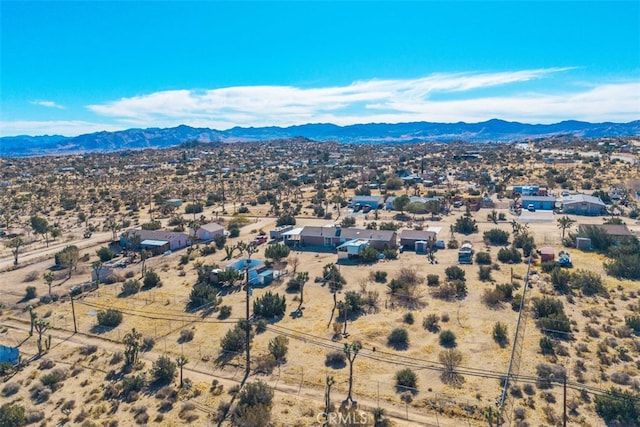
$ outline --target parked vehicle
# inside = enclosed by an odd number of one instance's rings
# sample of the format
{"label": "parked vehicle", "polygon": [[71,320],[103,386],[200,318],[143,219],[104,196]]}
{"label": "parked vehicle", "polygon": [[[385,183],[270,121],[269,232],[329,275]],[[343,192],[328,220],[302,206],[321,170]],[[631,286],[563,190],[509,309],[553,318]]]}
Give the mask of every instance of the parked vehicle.
{"label": "parked vehicle", "polygon": [[267,242],[268,238],[266,235],[259,235],[255,237],[253,241],[254,244],[259,245]]}

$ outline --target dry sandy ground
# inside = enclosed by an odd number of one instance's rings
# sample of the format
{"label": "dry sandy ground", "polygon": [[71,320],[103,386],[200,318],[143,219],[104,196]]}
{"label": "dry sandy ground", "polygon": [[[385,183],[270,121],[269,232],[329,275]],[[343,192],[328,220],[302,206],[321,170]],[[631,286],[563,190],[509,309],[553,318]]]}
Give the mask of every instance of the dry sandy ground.
{"label": "dry sandy ground", "polygon": [[[354,397],[365,407],[383,406],[389,414],[405,417],[405,408],[394,386],[394,372],[410,364],[418,375],[418,394],[407,410],[410,420],[420,420],[421,424],[460,425],[461,420],[472,425],[484,425],[483,417],[467,418],[462,408],[466,406],[481,409],[493,405],[501,390],[498,379],[467,375],[459,388],[443,384],[438,371],[433,370],[441,349],[437,335],[422,329],[422,319],[428,314],[448,315],[450,321],[441,323],[442,329],[452,330],[457,336],[457,349],[463,353],[463,367],[497,374],[506,372],[511,347],[500,348],[490,336],[496,321],[506,323],[512,339],[517,317],[509,305],[491,310],[481,303],[482,292],[493,285],[478,281],[478,265],[464,266],[469,292],[462,301],[450,302],[433,299],[424,288],[424,307],[414,311],[415,323],[409,326],[401,321],[407,309],[391,306],[385,285],[372,282],[369,278],[370,271],[386,271],[390,280],[403,268],[414,268],[423,279],[428,274],[439,274],[443,279],[445,267],[457,264],[457,250],[442,250],[437,253],[438,265],[429,264],[425,256],[406,251],[395,261],[383,261],[372,266],[342,265],[341,272],[348,281],[342,292],[365,289],[379,292],[379,311],[348,323],[349,338],[334,341],[329,323],[333,301],[328,289],[313,281],[328,263],[337,262],[334,253],[294,252],[288,258],[299,258],[298,271],[308,271],[311,279],[305,288],[303,317],[290,316],[298,304],[296,295],[286,293],[285,283],[276,283],[265,289],[255,289],[253,299],[268,291],[287,295],[287,315],[255,338],[252,348],[253,356],[267,355],[268,341],[279,333],[290,337],[287,363],[268,376],[260,376],[278,389],[273,418],[276,425],[317,425],[316,416],[321,409],[325,375],[332,375],[336,380],[331,399],[337,403],[346,397],[348,368],[335,369],[324,366],[326,352],[340,349],[344,342],[361,341],[364,346],[354,365]],[[76,400],[76,406],[68,415],[72,421],[84,409],[91,410],[97,422],[118,417],[123,425],[130,425],[135,414],[130,411],[143,402],[148,408],[151,422],[159,415],[157,398],[142,396],[140,402],[122,403],[115,414],[109,414],[109,405],[91,399],[93,389],[103,389],[112,351],[123,351],[120,342],[124,334],[134,327],[157,341],[154,351],[143,356],[147,367],[160,354],[165,352],[175,358],[182,352],[190,358],[185,375],[196,383],[191,391],[181,393],[181,400],[194,402],[202,409],[216,411],[219,401],[230,401],[226,390],[242,376],[243,358],[232,359],[226,367],[216,365],[220,339],[235,320],[244,317],[245,293],[238,292],[223,296],[223,304],[233,307],[229,322],[218,322],[214,314],[205,318],[184,311],[196,274],[193,260],[183,268],[178,265],[182,251],[165,257],[155,257],[147,263],[160,274],[164,286],[132,297],[119,298],[120,284],[101,286],[100,290],[76,301],[75,307],[79,332],[94,333],[95,311],[110,307],[121,309],[125,313],[124,322],[113,330],[98,334],[100,350],[96,359],[78,354],[77,345],[96,340],[80,335],[66,339],[62,331],[72,331],[73,323],[70,303],[66,301],[38,307],[38,314],[48,319],[54,328],[53,349],[47,357],[74,365],[82,364],[86,368],[52,395],[49,402],[35,405],[29,401],[28,384],[40,374],[28,367],[11,381],[23,381],[19,396],[30,406],[43,410],[53,423],[65,416],[60,411],[61,401]],[[44,270],[41,263],[2,274],[2,301],[9,307],[24,307],[26,302],[18,302],[27,284],[37,286],[39,296],[48,292],[41,278],[29,284],[22,281],[32,269]],[[546,359],[538,351],[540,333],[530,319],[526,332],[521,374],[535,374],[535,366]],[[539,246],[550,245],[560,249],[560,232],[555,222],[533,223],[529,226]],[[511,231],[510,221],[513,217],[507,212],[507,221],[495,225],[486,221],[487,209],[475,214],[481,232],[467,237],[456,235],[457,240],[471,239],[476,250],[483,250],[482,232],[494,227]],[[387,334],[395,327],[404,327],[409,331],[410,345],[406,351],[395,351],[386,345]],[[575,267],[602,272],[602,256],[572,251]],[[54,292],[62,293],[70,286],[87,280],[96,251],[91,248],[92,259],[79,267],[80,272],[59,287],[60,280],[55,281]],[[580,312],[587,305],[598,306],[603,300],[594,298],[575,305],[565,304],[566,313],[580,325],[587,321]],[[275,219],[264,218],[243,228],[240,240],[249,240],[260,229],[267,231],[273,227]],[[0,336],[4,344],[17,345],[26,337],[23,329],[12,323]],[[581,406],[578,415],[572,415],[572,423],[583,419],[583,425],[599,425],[601,421],[588,406]],[[439,238],[449,240],[449,225],[462,214],[460,210],[441,220],[424,224],[442,227]],[[174,410],[162,414],[161,425],[184,425],[177,403]],[[3,322],[28,322],[28,312],[5,310]],[[537,408],[527,410],[527,419],[533,426],[546,422],[541,413],[542,399]],[[492,272],[495,283],[509,283],[511,272],[510,266],[501,265],[501,270]],[[446,412],[457,417],[452,418],[440,413],[438,418],[429,403],[434,400],[451,402]],[[638,283],[606,280],[610,289],[639,290]],[[223,250],[213,255],[197,258],[207,264],[225,265]],[[213,377],[225,382],[225,391],[217,397],[208,391]],[[181,329],[193,329],[195,333],[192,342],[178,344]],[[196,410],[199,416],[193,425],[206,425],[210,419],[205,412]],[[35,353],[35,342],[32,338],[21,346],[25,353]],[[561,414],[561,392],[553,390],[558,403],[550,405]],[[527,266],[521,264],[513,267],[515,276],[524,276]],[[539,295],[545,283],[539,282],[532,288],[531,297]],[[607,388],[594,373],[589,385]],[[576,218],[581,222],[602,223],[602,218]],[[302,219],[298,225],[323,223],[317,219]],[[627,303],[615,300],[613,304],[622,312]],[[265,244],[253,258],[263,259]],[[405,420],[398,419],[396,425],[411,425]],[[558,363],[566,363],[569,370],[570,360],[561,358]],[[495,261],[498,248],[489,250]],[[132,270],[139,274],[140,265],[133,265]],[[579,393],[572,390],[569,398],[575,398]],[[366,221],[359,214],[358,226]],[[95,367],[105,371],[91,371]]]}

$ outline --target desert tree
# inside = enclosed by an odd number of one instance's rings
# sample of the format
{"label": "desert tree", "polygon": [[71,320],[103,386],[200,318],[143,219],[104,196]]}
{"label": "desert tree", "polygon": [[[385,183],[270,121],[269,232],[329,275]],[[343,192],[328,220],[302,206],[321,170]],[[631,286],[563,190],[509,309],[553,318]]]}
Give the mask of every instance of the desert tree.
{"label": "desert tree", "polygon": [[49,227],[48,221],[45,218],[35,215],[30,218],[30,223],[34,233],[42,235],[45,240],[47,248],[49,243],[48,239]]}
{"label": "desert tree", "polygon": [[187,364],[189,363],[189,359],[183,354],[182,354],[176,359],[176,363],[179,368],[180,382],[180,388],[184,387],[183,386],[183,367]]}
{"label": "desert tree", "polygon": [[300,294],[300,299],[298,307],[296,311],[301,314],[302,307],[304,300],[304,287],[306,283],[309,279],[309,273],[307,272],[301,272],[296,275],[296,280],[297,280],[299,284]]}
{"label": "desert tree", "polygon": [[269,351],[270,355],[274,358],[275,362],[279,365],[285,361],[288,348],[289,339],[285,336],[279,335],[270,340],[268,346]]}
{"label": "desert tree", "polygon": [[576,221],[565,215],[557,219],[558,227],[559,228],[561,229],[562,233],[562,238],[564,241],[566,230],[571,228]]}
{"label": "desert tree", "polygon": [[15,237],[9,241],[6,245],[7,247],[11,249],[11,253],[12,253],[14,257],[14,261],[13,263],[14,265],[18,265],[18,260],[20,247],[24,245],[24,240],[20,237]]}
{"label": "desert tree", "polygon": [[[34,327],[38,335],[37,345],[38,349],[38,355],[42,354],[43,350],[42,343],[42,337],[44,333],[48,330],[50,326],[49,322],[41,318],[39,318],[34,320]],[[50,343],[46,346],[49,347]]]}
{"label": "desert tree", "polygon": [[139,352],[141,347],[141,342],[142,334],[134,328],[128,333],[124,335],[123,342],[125,349],[125,366],[133,366],[137,363],[138,359]]}
{"label": "desert tree", "polygon": [[347,396],[344,402],[345,403],[349,402],[354,403],[352,396],[353,380],[353,366],[356,358],[359,352],[362,347],[362,345],[359,341],[355,341],[350,344],[346,343],[345,342],[343,350],[346,356],[349,363],[349,378],[348,391]]}
{"label": "desert tree", "polygon": [[442,374],[442,380],[445,384],[460,385],[465,379],[456,371],[461,362],[463,357],[461,352],[455,349],[448,349],[439,353],[439,361],[444,367]]}
{"label": "desert tree", "polygon": [[326,417],[327,416],[331,409],[331,397],[330,399],[331,387],[335,384],[335,380],[334,377],[330,375],[326,375],[325,380],[326,387],[325,392],[325,409],[324,413]]}
{"label": "desert tree", "polygon": [[48,292],[50,297],[52,293],[52,284],[55,278],[55,276],[53,272],[49,271],[43,275],[44,280],[48,287]]}

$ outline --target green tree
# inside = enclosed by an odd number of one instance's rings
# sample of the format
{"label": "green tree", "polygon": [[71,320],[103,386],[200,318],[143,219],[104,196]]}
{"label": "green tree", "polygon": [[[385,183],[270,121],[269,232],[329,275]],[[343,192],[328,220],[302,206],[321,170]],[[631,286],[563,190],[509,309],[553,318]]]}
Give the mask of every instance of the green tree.
{"label": "green tree", "polygon": [[254,302],[253,312],[255,316],[258,316],[266,318],[274,318],[283,316],[286,310],[286,301],[285,297],[278,294],[274,294],[269,291],[261,297],[256,298]]}
{"label": "green tree", "polygon": [[110,248],[106,247],[102,247],[96,251],[97,254],[101,262],[106,262],[114,258],[115,254]]}
{"label": "green tree", "polygon": [[170,383],[175,375],[177,366],[168,356],[162,355],[154,362],[152,368],[151,373],[155,380],[159,383]]}
{"label": "green tree", "polygon": [[37,216],[32,216],[30,219],[31,226],[35,233],[42,235],[46,242],[47,248],[49,243],[48,239],[49,227],[48,221],[45,218]]}
{"label": "green tree", "polygon": [[265,258],[272,259],[276,262],[278,262],[283,259],[290,255],[290,251],[289,247],[283,244],[277,244],[271,245],[265,250]]}
{"label": "green tree", "polygon": [[269,352],[273,357],[277,364],[283,363],[285,361],[288,348],[289,339],[285,336],[279,335],[270,340],[268,346]]}
{"label": "green tree", "polygon": [[572,219],[565,215],[557,219],[558,226],[562,231],[562,240],[564,240],[566,230],[570,229],[576,221]]}
{"label": "green tree", "polygon": [[400,195],[402,196],[396,197],[393,201],[393,207],[394,209],[399,211],[402,213],[407,206],[410,202],[410,198],[406,195]]}

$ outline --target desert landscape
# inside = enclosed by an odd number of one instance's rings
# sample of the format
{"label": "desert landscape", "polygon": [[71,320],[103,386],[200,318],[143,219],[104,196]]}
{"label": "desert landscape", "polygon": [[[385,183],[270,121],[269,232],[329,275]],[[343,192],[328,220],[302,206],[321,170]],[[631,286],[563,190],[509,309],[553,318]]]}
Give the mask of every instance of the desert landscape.
{"label": "desert landscape", "polygon": [[[344,145],[300,139],[234,144],[188,142],[174,148],[43,157],[3,158],[0,226],[3,231],[1,257],[2,354],[19,351],[19,363],[3,363],[1,392],[6,426],[14,418],[32,425],[305,425],[637,425],[640,402],[639,361],[638,190],[637,141],[631,138],[591,140],[559,137],[521,143],[465,144]],[[569,213],[569,199],[577,193],[600,199],[604,207],[592,216]],[[349,228],[361,238],[312,244],[310,230],[347,235]],[[529,206],[548,197],[560,201],[549,208]],[[376,249],[375,233],[394,238]],[[401,243],[413,233],[426,237],[410,244]],[[473,248],[468,263],[463,257],[464,243]]]}

